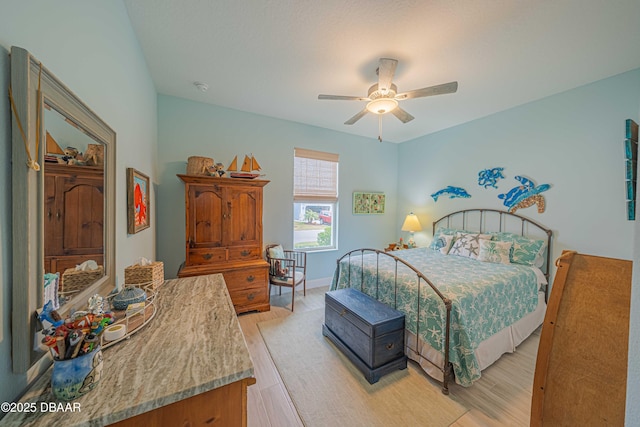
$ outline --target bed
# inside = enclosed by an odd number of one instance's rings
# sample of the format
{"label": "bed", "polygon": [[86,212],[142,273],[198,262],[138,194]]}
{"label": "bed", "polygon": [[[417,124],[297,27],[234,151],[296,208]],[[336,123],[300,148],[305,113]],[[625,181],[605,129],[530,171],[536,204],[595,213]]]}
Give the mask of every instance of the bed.
{"label": "bed", "polygon": [[443,393],[448,394],[448,383],[453,379],[462,386],[470,386],[481,377],[481,371],[497,360],[502,354],[511,352],[543,323],[546,306],[552,231],[520,215],[492,209],[470,209],[449,214],[433,223],[434,238],[430,247],[388,252],[365,248],[350,251],[338,259],[331,290],[353,287],[406,314],[405,350],[408,357],[417,362],[428,375],[441,382]]}

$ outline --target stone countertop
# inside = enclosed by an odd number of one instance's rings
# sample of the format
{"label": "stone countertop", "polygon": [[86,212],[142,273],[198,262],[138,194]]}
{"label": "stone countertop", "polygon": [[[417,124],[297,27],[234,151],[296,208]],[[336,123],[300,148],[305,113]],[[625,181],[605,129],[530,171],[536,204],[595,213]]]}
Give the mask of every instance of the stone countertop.
{"label": "stone countertop", "polygon": [[25,413],[11,412],[0,420],[0,426],[104,426],[249,377],[253,376],[253,364],[222,275],[213,274],[165,281],[160,288],[155,301],[158,310],[154,319],[131,337],[103,351],[104,360],[102,378],[95,389],[66,405],[68,412],[41,410],[60,403],[53,395],[50,388],[51,368],[43,374],[18,402],[31,404],[35,412]]}

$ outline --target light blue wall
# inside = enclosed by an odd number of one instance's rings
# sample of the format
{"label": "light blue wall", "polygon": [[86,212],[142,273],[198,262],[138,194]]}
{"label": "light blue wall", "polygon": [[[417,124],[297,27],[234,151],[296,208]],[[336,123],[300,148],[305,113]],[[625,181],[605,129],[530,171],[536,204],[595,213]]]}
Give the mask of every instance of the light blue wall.
{"label": "light blue wall", "polygon": [[127,237],[125,167],[133,167],[147,174],[155,183],[157,148],[157,114],[155,89],[123,4],[119,1],[105,1],[67,0],[63,1],[33,0],[20,1],[0,0],[0,92],[3,100],[0,104],[0,142],[2,158],[0,165],[0,182],[4,190],[0,200],[0,401],[8,401],[16,397],[27,384],[26,375],[13,375],[11,365],[11,335],[10,324],[12,273],[11,218],[11,115],[6,95],[10,79],[9,50],[14,45],[27,49],[72,90],[117,132],[117,231],[116,272],[122,278],[124,269],[140,256],[155,257],[155,222],[152,217],[152,229]]}
{"label": "light blue wall", "polygon": [[[548,183],[553,186],[545,193],[546,211],[539,215],[534,206],[517,212],[551,228],[554,233],[554,259],[566,248],[584,253],[631,260],[633,244],[632,234],[634,223],[626,220],[624,181],[623,147],[625,119],[637,117],[640,94],[640,69],[623,74],[518,107],[399,145],[399,203],[412,205],[422,221],[429,222],[451,211],[474,207],[505,209],[497,195],[517,186],[514,175],[528,176],[538,184]],[[505,179],[498,182],[498,190],[478,186],[478,170],[504,166]],[[461,186],[473,196],[467,199],[440,198],[437,203],[428,195],[448,185]],[[431,229],[418,236],[423,243],[431,240]]]}
{"label": "light blue wall", "polygon": [[[165,262],[165,274],[174,278],[180,265],[185,259],[185,228],[184,185],[175,174],[185,174],[187,158],[191,156],[207,156],[227,166],[236,154],[241,160],[245,154],[253,153],[270,183],[265,187],[263,223],[265,243],[280,242],[290,248],[293,240],[293,212],[292,201],[293,154],[294,146],[339,154],[339,209],[338,250],[309,254],[308,259],[308,274],[310,279],[330,277],[334,269],[337,256],[350,249],[365,246],[383,248],[387,243],[397,239],[396,214],[397,145],[300,124],[200,103],[170,96],[158,95],[159,148],[158,185],[158,257]],[[353,191],[381,191],[387,194],[387,209],[384,215],[353,216],[351,199]]]}
{"label": "light blue wall", "polygon": [[[546,213],[538,214],[534,207],[516,212],[552,228],[554,233],[553,260],[565,249],[576,250],[583,253],[625,259],[634,259],[634,230],[636,235],[636,263],[640,261],[640,228],[625,219],[625,206],[623,148],[625,119],[631,118],[638,121],[640,108],[640,69],[626,73],[553,96],[399,145],[398,204],[411,206],[425,224],[451,211],[475,207],[503,209],[502,202],[495,196],[515,186],[514,175],[526,175],[541,183],[549,183],[554,186],[544,194],[547,201]],[[637,355],[640,350],[640,278],[635,274],[631,320],[626,426],[640,426],[640,359]],[[477,185],[477,171],[491,167],[505,167],[505,179],[499,182],[498,190],[485,190]],[[469,199],[440,199],[436,204],[428,195],[448,185],[465,187],[473,196]],[[418,242],[425,244],[431,239],[431,230],[418,234]]]}

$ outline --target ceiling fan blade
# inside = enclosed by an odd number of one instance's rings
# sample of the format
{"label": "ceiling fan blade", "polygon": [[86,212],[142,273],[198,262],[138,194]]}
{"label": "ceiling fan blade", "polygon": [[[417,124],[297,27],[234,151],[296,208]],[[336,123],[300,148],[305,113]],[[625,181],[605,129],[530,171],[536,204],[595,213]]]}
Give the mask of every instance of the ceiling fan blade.
{"label": "ceiling fan blade", "polygon": [[370,99],[369,98],[353,96],[328,95],[321,94],[317,96],[319,100],[352,100],[365,101],[369,101]]}
{"label": "ceiling fan blade", "polygon": [[380,58],[378,70],[378,88],[382,93],[386,93],[391,87],[392,82],[398,62],[397,60],[388,58]]}
{"label": "ceiling fan blade", "polygon": [[368,110],[365,108],[345,122],[343,123],[346,125],[351,125],[355,123],[356,122],[367,114]]}
{"label": "ceiling fan blade", "polygon": [[399,94],[394,98],[397,100],[401,100],[414,98],[423,97],[446,94],[451,93],[456,93],[458,86],[458,82],[454,82],[448,83],[414,90]]}
{"label": "ceiling fan blade", "polygon": [[394,116],[404,123],[406,123],[414,119],[414,117],[410,114],[401,108],[397,107],[391,111]]}

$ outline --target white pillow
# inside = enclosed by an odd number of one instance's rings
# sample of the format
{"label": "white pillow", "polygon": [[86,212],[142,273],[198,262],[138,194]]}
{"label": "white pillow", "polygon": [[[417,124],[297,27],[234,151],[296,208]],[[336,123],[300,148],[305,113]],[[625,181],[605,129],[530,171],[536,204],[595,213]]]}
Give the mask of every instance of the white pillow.
{"label": "white pillow", "polygon": [[512,243],[508,242],[485,240],[480,240],[479,252],[478,259],[479,261],[495,263],[510,264],[510,254]]}
{"label": "white pillow", "polygon": [[544,264],[546,260],[545,256],[546,254],[545,249],[546,251],[546,243],[541,249],[539,253],[537,254],[533,264],[534,267],[541,268]]}
{"label": "white pillow", "polygon": [[438,239],[433,241],[430,247],[435,250],[436,250],[445,255],[448,254],[453,242],[454,236],[452,235],[441,235]]}
{"label": "white pillow", "polygon": [[448,254],[468,257],[473,259],[477,259],[479,254],[480,240],[490,240],[492,235],[486,234],[480,234],[456,232],[456,238]]}
{"label": "white pillow", "polygon": [[277,246],[273,246],[268,249],[270,258],[285,258],[284,253],[283,247],[280,245],[275,245]]}

